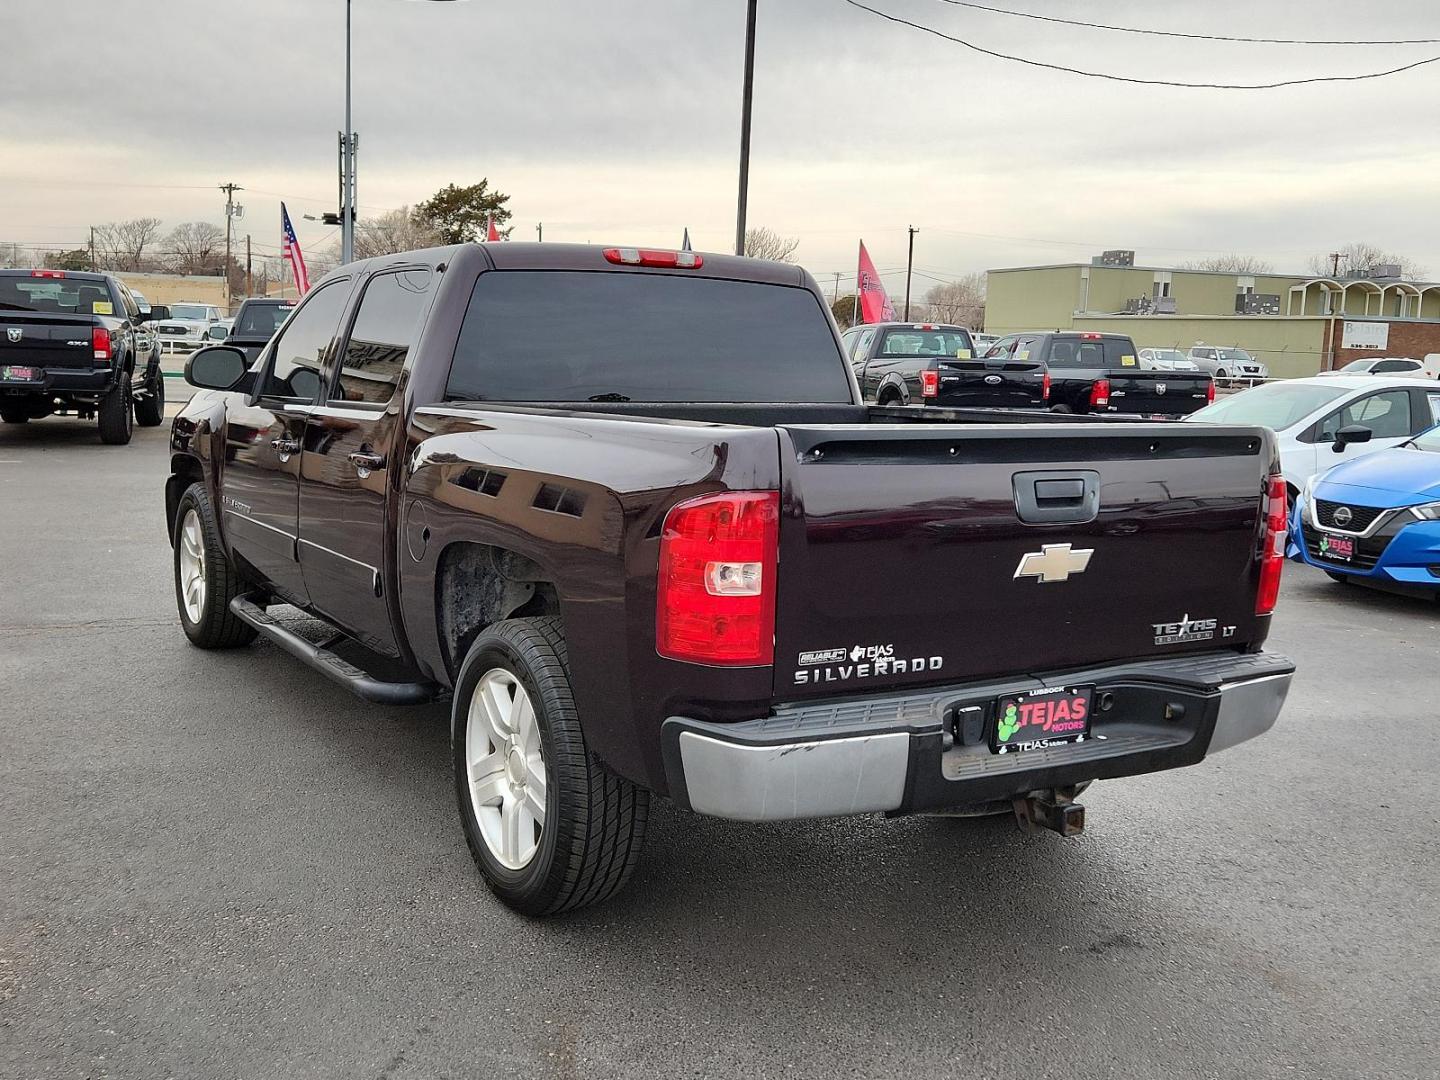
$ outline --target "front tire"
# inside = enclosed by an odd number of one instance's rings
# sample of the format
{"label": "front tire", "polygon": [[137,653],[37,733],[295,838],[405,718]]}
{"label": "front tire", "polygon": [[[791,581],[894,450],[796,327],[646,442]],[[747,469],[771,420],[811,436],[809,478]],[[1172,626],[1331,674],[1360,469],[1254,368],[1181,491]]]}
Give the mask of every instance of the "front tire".
{"label": "front tire", "polygon": [[1350,576],[1342,573],[1327,570],[1325,573],[1332,581],[1343,585],[1347,585],[1351,583]]}
{"label": "front tire", "polygon": [[133,429],[133,397],[129,372],[121,371],[118,382],[101,400],[98,411],[99,431],[102,443],[113,445],[124,445],[130,443]]}
{"label": "front tire", "polygon": [[526,915],[547,915],[581,908],[606,900],[621,889],[637,866],[648,818],[649,793],[612,773],[588,751],[578,719],[570,682],[565,644],[558,618],[511,619],[489,627],[471,644],[455,687],[452,716],[452,751],[458,807],[469,848],[488,886],[504,904]]}
{"label": "front tire", "polygon": [[151,380],[147,380],[147,396],[135,402],[134,411],[136,423],[142,427],[155,427],[163,424],[165,403],[164,394],[164,375],[157,367]]}
{"label": "front tire", "polygon": [[177,508],[175,532],[173,537],[175,590],[180,620],[187,636],[194,645],[206,649],[232,648],[247,645],[255,640],[258,632],[231,612],[230,601],[247,590],[227,557],[221,542],[213,508],[203,484],[195,483],[184,492]]}

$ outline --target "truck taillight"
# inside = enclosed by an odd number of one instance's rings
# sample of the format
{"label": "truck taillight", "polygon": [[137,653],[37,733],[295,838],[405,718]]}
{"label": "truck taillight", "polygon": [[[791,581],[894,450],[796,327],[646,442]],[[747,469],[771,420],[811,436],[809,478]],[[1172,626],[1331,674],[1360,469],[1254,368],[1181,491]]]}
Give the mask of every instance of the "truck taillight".
{"label": "truck taillight", "polygon": [[1265,506],[1265,528],[1261,559],[1260,581],[1256,601],[1256,615],[1267,615],[1274,611],[1278,597],[1287,536],[1287,520],[1288,498],[1286,484],[1283,475],[1276,473],[1268,477]]}
{"label": "truck taillight", "polygon": [[939,389],[939,372],[932,370],[920,372],[921,386],[921,397],[926,398],[933,398],[938,397]]}
{"label": "truck taillight", "polygon": [[1042,384],[1042,400],[1049,401],[1051,390],[1051,377],[1048,369],[1044,374]]}
{"label": "truck taillight", "polygon": [[605,259],[613,264],[685,269],[700,269],[703,265],[703,256],[695,252],[630,248],[606,248],[603,252]]}
{"label": "truck taillight", "polygon": [[1215,400],[1216,393],[1214,380],[1212,377],[1207,384],[1207,403],[1213,403]]}
{"label": "truck taillight", "polygon": [[1090,393],[1089,402],[1092,407],[1103,407],[1108,405],[1111,389],[1109,380],[1105,378],[1099,378],[1092,384]]}
{"label": "truck taillight", "polygon": [[103,327],[92,327],[92,340],[93,356],[95,360],[110,361],[112,354],[112,344],[110,331]]}
{"label": "truck taillight", "polygon": [[759,666],[773,663],[779,508],[777,491],[750,491],[701,496],[678,504],[667,513],[661,535],[657,597],[656,648],[660,655],[681,661],[724,666]]}

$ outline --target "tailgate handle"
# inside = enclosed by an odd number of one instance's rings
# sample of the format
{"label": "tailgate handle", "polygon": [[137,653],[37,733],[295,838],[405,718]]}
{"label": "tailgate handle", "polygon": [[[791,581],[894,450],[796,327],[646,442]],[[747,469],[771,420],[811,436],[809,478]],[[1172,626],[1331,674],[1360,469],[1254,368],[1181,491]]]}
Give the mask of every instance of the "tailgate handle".
{"label": "tailgate handle", "polygon": [[1088,470],[1017,472],[1013,477],[1013,488],[1017,515],[1022,522],[1033,524],[1070,524],[1085,523],[1096,519],[1099,507],[1099,473]]}

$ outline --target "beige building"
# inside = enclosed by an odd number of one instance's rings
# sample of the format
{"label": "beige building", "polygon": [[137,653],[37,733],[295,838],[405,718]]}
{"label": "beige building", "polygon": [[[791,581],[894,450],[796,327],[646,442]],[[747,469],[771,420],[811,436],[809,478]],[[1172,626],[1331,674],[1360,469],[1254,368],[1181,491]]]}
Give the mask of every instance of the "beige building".
{"label": "beige building", "polygon": [[986,332],[998,334],[1027,330],[1076,329],[1130,334],[1139,346],[1188,349],[1198,344],[1245,348],[1267,364],[1275,377],[1304,376],[1339,365],[1366,351],[1345,348],[1355,323],[1406,324],[1396,336],[1417,348],[1435,339],[1429,351],[1440,351],[1440,283],[1409,281],[1377,275],[1392,268],[1376,268],[1376,276],[1333,278],[1272,274],[1242,274],[1094,262],[994,269],[987,273]]}
{"label": "beige building", "polygon": [[223,311],[226,303],[224,278],[218,276],[120,272],[115,275],[131,290],[140,292],[151,305],[169,305],[180,302],[195,302],[216,305]]}

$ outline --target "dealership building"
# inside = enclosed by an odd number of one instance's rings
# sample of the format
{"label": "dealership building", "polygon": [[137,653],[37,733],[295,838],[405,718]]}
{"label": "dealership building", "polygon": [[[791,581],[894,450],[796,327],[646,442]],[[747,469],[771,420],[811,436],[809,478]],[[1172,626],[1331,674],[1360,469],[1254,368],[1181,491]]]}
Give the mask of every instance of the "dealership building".
{"label": "dealership building", "polygon": [[1422,357],[1440,350],[1440,283],[1403,280],[1397,266],[1379,266],[1340,277],[1272,274],[1247,274],[1134,265],[1134,252],[1112,251],[1089,262],[1006,268],[988,270],[985,331],[994,334],[1055,329],[1128,334],[1143,347],[1190,348],[1199,344],[1247,349],[1269,367],[1273,377],[1296,377],[1340,367],[1358,357],[1384,355]]}

